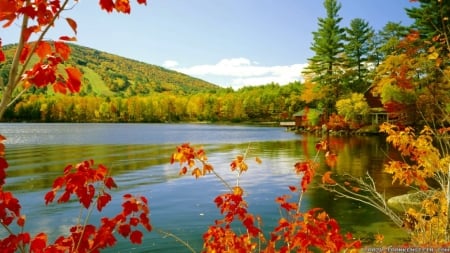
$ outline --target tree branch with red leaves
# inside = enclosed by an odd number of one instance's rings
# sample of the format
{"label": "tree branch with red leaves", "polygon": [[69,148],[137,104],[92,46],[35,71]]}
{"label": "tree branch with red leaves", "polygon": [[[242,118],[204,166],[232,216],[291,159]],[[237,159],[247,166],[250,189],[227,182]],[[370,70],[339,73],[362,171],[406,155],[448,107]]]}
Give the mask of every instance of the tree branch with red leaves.
{"label": "tree branch with red leaves", "polygon": [[[44,38],[48,31],[55,26],[55,21],[61,17],[61,13],[66,10],[70,3],[76,6],[77,0],[51,0],[40,1],[36,0],[0,0],[0,23],[3,23],[2,29],[6,29],[16,21],[21,22],[20,33],[14,56],[10,63],[11,65],[8,80],[2,87],[2,97],[0,103],[0,119],[2,118],[6,110],[15,100],[30,87],[42,88],[51,85],[55,92],[65,94],[68,92],[75,93],[80,92],[82,72],[76,68],[71,66],[64,66],[65,74],[60,74],[57,70],[60,65],[64,65],[70,56],[70,47],[65,43],[71,41],[76,41],[76,37],[72,36],[63,35],[54,41],[45,41]],[[99,2],[101,9],[109,13],[115,11],[119,13],[130,14],[131,8],[129,0],[102,0]],[[70,18],[64,18],[76,36],[77,32],[77,25],[76,21]],[[2,49],[1,37],[0,39],[0,63],[7,61]],[[38,62],[31,66],[30,63],[33,56],[38,56]],[[146,0],[137,0],[138,4],[146,4]],[[31,41],[32,36],[37,36],[37,40]],[[22,92],[17,92],[20,87]]]}

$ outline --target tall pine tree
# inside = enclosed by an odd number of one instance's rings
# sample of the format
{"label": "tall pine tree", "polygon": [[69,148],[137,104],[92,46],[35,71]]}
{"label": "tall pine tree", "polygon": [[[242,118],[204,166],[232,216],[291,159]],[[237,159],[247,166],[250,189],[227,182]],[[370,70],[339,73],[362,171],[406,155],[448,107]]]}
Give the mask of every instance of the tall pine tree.
{"label": "tall pine tree", "polygon": [[379,46],[376,51],[380,56],[380,61],[384,60],[388,55],[395,54],[397,50],[398,45],[402,39],[406,37],[409,32],[409,27],[401,24],[401,22],[388,22],[377,34],[379,41]]}
{"label": "tall pine tree", "polygon": [[449,34],[450,30],[449,26],[450,12],[450,0],[417,0],[421,4],[417,7],[409,8],[405,9],[407,13],[410,18],[414,19],[413,27],[420,31],[421,37],[427,40],[430,40],[438,36],[445,34]]}
{"label": "tall pine tree", "polygon": [[342,60],[344,49],[344,41],[345,31],[340,25],[342,18],[338,15],[341,5],[337,0],[324,0],[324,6],[327,14],[326,17],[318,18],[318,30],[313,33],[313,41],[311,49],[315,54],[312,58],[309,59],[309,66],[305,69],[304,73],[312,77],[312,80],[324,95],[323,107],[328,111],[326,112],[334,111],[336,99],[340,96],[342,82],[341,84],[339,76],[342,74]]}
{"label": "tall pine tree", "polygon": [[368,75],[370,65],[369,60],[371,45],[371,40],[374,35],[374,30],[370,27],[368,22],[360,18],[356,18],[351,20],[349,27],[345,29],[346,33],[345,39],[347,43],[344,47],[346,55],[346,69],[348,80],[347,87],[349,91],[363,93],[369,85]]}

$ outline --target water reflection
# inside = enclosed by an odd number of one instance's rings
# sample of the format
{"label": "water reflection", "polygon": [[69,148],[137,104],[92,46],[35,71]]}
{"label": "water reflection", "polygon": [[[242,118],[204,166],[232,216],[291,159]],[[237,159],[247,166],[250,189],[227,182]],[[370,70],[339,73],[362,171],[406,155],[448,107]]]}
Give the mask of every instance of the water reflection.
{"label": "water reflection", "polygon": [[[115,176],[158,165],[166,164],[171,153],[174,149],[174,145],[33,145],[31,146],[8,147],[6,157],[10,166],[8,170],[8,188],[21,191],[40,190],[51,186],[54,178],[60,175],[65,167],[70,164],[74,165],[80,162],[93,159],[96,164],[102,164],[108,167],[111,171],[113,176]],[[155,176],[162,177],[173,177],[177,175],[173,173],[167,175],[159,173]],[[157,179],[156,182],[161,182],[165,179]]]}
{"label": "water reflection", "polygon": [[[342,183],[350,175],[354,177],[363,177],[369,174],[374,180],[377,190],[382,193],[388,198],[392,196],[405,193],[408,189],[405,187],[397,185],[392,185],[392,176],[383,172],[383,167],[389,160],[398,156],[397,151],[391,148],[385,141],[383,137],[375,136],[327,136],[326,139],[328,143],[330,151],[337,155],[337,164],[333,167],[329,167],[324,160],[324,156],[321,155],[319,173],[323,173],[331,170],[333,173],[333,178]],[[333,217],[337,219],[342,226],[348,231],[370,243],[376,233],[381,233],[385,235],[385,243],[399,244],[403,242],[407,236],[406,231],[400,229],[390,222],[389,218],[373,208],[367,206],[357,201],[350,200],[336,197],[336,195],[320,188],[316,188],[308,193],[308,208],[315,207],[322,207]],[[323,138],[314,136],[304,136],[302,140],[302,148],[304,153],[310,156],[315,152],[315,144]]]}
{"label": "water reflection", "polygon": [[[274,200],[278,196],[289,193],[288,186],[298,184],[299,179],[292,168],[297,161],[313,158],[316,153],[316,144],[322,137],[294,135],[278,128],[226,127],[168,125],[167,133],[162,126],[153,127],[146,125],[119,125],[120,131],[114,128],[112,124],[105,125],[89,125],[94,133],[103,132],[104,142],[95,142],[101,137],[92,137],[83,126],[72,133],[82,132],[83,136],[73,136],[79,143],[67,144],[65,139],[48,143],[25,143],[7,144],[7,158],[10,165],[6,188],[17,192],[27,216],[27,227],[33,234],[43,230],[53,236],[67,230],[67,224],[72,224],[79,211],[77,203],[44,207],[43,195],[50,188],[54,178],[60,175],[66,165],[92,159],[110,168],[119,187],[114,193],[113,203],[101,215],[115,215],[120,209],[120,196],[128,192],[146,196],[150,199],[152,225],[169,231],[186,240],[200,251],[202,244],[202,234],[220,215],[213,202],[214,197],[227,189],[212,175],[196,180],[190,175],[179,177],[179,166],[169,164],[171,154],[182,141],[175,143],[164,141],[175,139],[184,140],[190,138],[195,146],[203,145],[214,168],[232,185],[236,179],[236,174],[229,171],[229,165],[236,155],[249,151],[249,169],[239,181],[244,188],[250,211],[263,217],[265,231],[271,231],[280,216]],[[381,137],[329,137],[330,149],[338,155],[336,167],[329,168],[320,155],[320,172],[332,170],[337,178],[347,173],[360,177],[368,172],[373,176],[380,190],[388,194],[394,194],[405,189],[391,186],[391,177],[382,172],[383,163],[393,154]],[[394,236],[402,233],[390,226],[389,220],[380,213],[357,202],[338,198],[313,184],[307,192],[302,205],[304,210],[314,207],[322,207],[340,222],[344,231],[350,231],[363,238],[370,238],[375,232],[384,233],[386,240],[400,240]],[[186,251],[184,247],[170,239],[153,232],[145,236],[145,243],[130,250],[128,243],[121,244],[111,252]],[[41,134],[58,130],[52,124],[48,130],[43,124],[38,130]],[[70,126],[63,125],[60,135],[68,134]],[[262,158],[262,164],[256,164],[254,157]],[[93,213],[93,221],[101,214]],[[56,217],[60,226],[52,224]],[[126,137],[131,142],[125,143]]]}

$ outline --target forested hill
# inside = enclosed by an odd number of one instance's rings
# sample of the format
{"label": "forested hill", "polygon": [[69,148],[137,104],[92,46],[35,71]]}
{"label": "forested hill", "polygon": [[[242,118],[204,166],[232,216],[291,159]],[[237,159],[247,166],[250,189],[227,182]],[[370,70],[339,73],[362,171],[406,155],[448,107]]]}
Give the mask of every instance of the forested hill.
{"label": "forested hill", "polygon": [[[72,51],[68,64],[76,66],[83,72],[83,88],[80,95],[114,96],[127,97],[137,95],[145,95],[154,92],[167,92],[179,94],[190,94],[202,91],[209,91],[221,88],[216,85],[194,77],[158,66],[122,57],[98,50],[78,45],[70,44]],[[9,45],[4,47],[7,59],[11,59],[14,52],[15,45]],[[0,64],[0,71],[4,79],[7,72]]]}
{"label": "forested hill", "polygon": [[[94,49],[71,44],[72,51],[68,64],[78,67],[83,73],[82,89],[80,93],[72,94],[56,94],[50,86],[40,89],[32,88],[18,97],[5,113],[3,120],[8,121],[41,122],[178,122],[182,121],[235,122],[277,121],[287,118],[305,106],[299,95],[303,85],[299,82],[295,82],[282,86],[274,83],[253,87],[245,87],[235,91],[230,88],[223,88],[193,77],[157,66],[121,57]],[[0,75],[3,80],[7,80],[10,66],[7,62],[0,65]],[[7,61],[11,61],[15,49],[13,45],[3,46]]]}

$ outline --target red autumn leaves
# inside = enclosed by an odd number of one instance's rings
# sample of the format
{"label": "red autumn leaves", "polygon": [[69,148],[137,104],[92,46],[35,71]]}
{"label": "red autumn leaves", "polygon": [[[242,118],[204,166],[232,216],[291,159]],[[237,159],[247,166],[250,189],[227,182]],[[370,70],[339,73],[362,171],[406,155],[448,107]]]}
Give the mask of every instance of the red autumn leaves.
{"label": "red autumn leaves", "polygon": [[[48,25],[51,24],[54,18],[59,16],[59,12],[62,11],[66,3],[58,0],[48,1],[36,1],[14,0],[0,0],[0,8],[2,11],[0,14],[0,22],[5,22],[4,27],[9,27],[20,15],[26,15],[33,20],[40,26]],[[99,4],[102,10],[109,12],[115,11],[127,14],[131,12],[130,0],[100,0]],[[147,4],[147,0],[137,0],[137,4]]]}
{"label": "red autumn leaves", "polygon": [[[100,0],[99,2],[102,9],[108,12],[112,12],[114,10],[118,11],[116,12],[121,12],[127,14],[129,14],[131,10],[131,6],[130,5],[129,0],[114,0],[116,1],[110,0]],[[146,0],[137,0],[138,4],[146,4]]]}
{"label": "red autumn leaves", "polygon": [[[31,69],[26,70],[22,76],[22,80],[26,88],[34,85],[39,88],[49,85],[53,85],[54,92],[66,94],[67,92],[76,93],[80,91],[82,74],[79,69],[70,66],[64,68],[65,74],[58,71],[60,64],[64,63],[70,57],[70,47],[66,44],[62,42],[53,42],[53,43],[42,41],[34,45],[36,54],[39,58],[39,61],[33,65]],[[26,44],[20,57],[20,60],[23,64],[29,58],[32,51],[31,44]]]}
{"label": "red autumn leaves", "polygon": [[[65,10],[69,1],[62,2],[58,0],[48,1],[0,0],[0,23],[4,22],[3,28],[7,28],[16,21],[20,21],[20,17],[27,17],[27,22],[23,22],[22,34],[18,49],[18,59],[23,68],[17,72],[21,78],[10,80],[15,83],[12,87],[16,87],[19,82],[23,83],[23,87],[27,88],[33,85],[39,88],[52,85],[54,92],[66,94],[67,92],[75,93],[79,92],[81,87],[82,73],[79,69],[67,65],[66,63],[70,55],[70,48],[64,41],[76,41],[75,37],[63,35],[56,41],[44,41],[43,38],[47,30],[55,25],[55,21],[60,18],[61,12]],[[102,9],[108,12],[117,11],[117,12],[129,14],[131,9],[129,0],[100,0],[99,4]],[[65,20],[74,33],[77,34],[77,24],[75,20],[67,17]],[[6,57],[2,49],[1,37],[0,39],[0,63],[6,61]],[[35,42],[29,42],[32,35],[36,35],[39,39]],[[138,4],[142,4],[146,5],[146,0],[137,0]],[[37,56],[38,61],[29,67],[36,60],[32,60],[32,56]]]}
{"label": "red autumn leaves", "polygon": [[[129,239],[131,243],[142,244],[143,232],[140,231],[139,226],[148,231],[152,230],[149,217],[150,213],[147,199],[143,196],[135,196],[128,194],[123,195],[122,210],[113,218],[102,217],[98,226],[87,223],[88,215],[82,225],[78,224],[71,227],[67,236],[59,236],[53,244],[49,244],[47,233],[41,232],[33,237],[27,232],[23,231],[26,221],[25,215],[21,214],[21,206],[19,200],[10,192],[4,191],[3,186],[5,184],[6,172],[8,165],[4,157],[4,137],[0,135],[0,224],[7,228],[9,235],[0,240],[0,249],[4,252],[25,252],[26,247],[29,247],[29,252],[50,252],[54,253],[73,252],[98,252],[102,249],[114,246],[117,241],[115,233]],[[107,168],[102,165],[94,166],[93,160],[80,163],[74,166],[70,165],[65,168],[63,175],[55,179],[52,188],[45,196],[45,203],[49,204],[56,199],[59,204],[69,202],[73,196],[78,200],[82,207],[89,213],[92,208],[96,208],[100,213],[111,201],[113,196],[107,191],[117,187]],[[11,226],[15,222],[21,228],[21,232],[15,233]],[[56,194],[62,191],[58,198]]]}
{"label": "red autumn leaves", "polygon": [[[138,244],[142,243],[143,233],[135,228],[141,224],[147,231],[151,231],[151,227],[149,217],[150,212],[147,199],[142,196],[136,197],[126,193],[123,197],[122,212],[112,218],[102,218],[100,226],[98,228],[92,225],[78,226],[71,227],[71,235],[68,237],[60,237],[56,241],[68,246],[69,250],[77,249],[81,252],[87,252],[112,246],[115,244],[116,240],[114,233],[115,231],[132,242]],[[64,170],[64,175],[59,177],[54,181],[52,189],[45,196],[46,205],[53,201],[58,191],[64,190],[57,200],[58,203],[66,203],[74,195],[85,209],[91,208],[91,204],[95,203],[97,210],[101,212],[106,205],[113,199],[107,191],[117,187],[115,181],[108,174],[108,169],[102,165],[95,167],[93,160],[80,163],[75,166],[69,165]],[[82,236],[83,240],[79,241],[77,246],[70,243],[76,240]]]}
{"label": "red autumn leaves", "polygon": [[[248,211],[248,204],[245,200],[243,187],[238,184],[227,191],[217,196],[214,201],[223,218],[215,220],[214,224],[209,227],[203,236],[204,246],[203,251],[208,252],[309,252],[312,249],[319,249],[325,252],[339,252],[345,249],[358,250],[361,246],[361,242],[354,239],[350,233],[343,236],[337,221],[329,217],[327,213],[321,208],[314,208],[304,213],[300,212],[298,202],[289,202],[293,195],[287,194],[276,198],[275,202],[279,205],[282,214],[278,224],[270,234],[270,239],[263,234],[261,217],[256,216]],[[188,144],[183,144],[177,147],[176,151],[172,156],[171,163],[179,162],[181,169],[179,174],[183,175],[190,171],[197,178],[208,173],[205,169],[199,174],[194,172],[199,169],[195,162],[205,165],[207,160],[206,155],[203,149],[197,150]],[[294,170],[300,177],[299,186],[289,186],[291,193],[303,194],[313,180],[318,164],[312,160],[295,163]],[[238,155],[230,164],[230,171],[238,171],[238,177],[249,168],[246,162],[246,155]],[[322,179],[323,184],[335,184],[330,172],[325,173]],[[328,150],[326,142],[322,142],[316,146],[317,152]],[[256,158],[257,164],[261,163],[260,159]],[[337,159],[334,154],[330,159]],[[220,176],[214,173],[218,177],[223,180]]]}
{"label": "red autumn leaves", "polygon": [[[177,151],[173,154],[171,158],[171,163],[179,162],[181,168],[179,172],[180,175],[185,175],[189,170],[192,175],[196,178],[206,175],[214,170],[213,166],[207,162],[208,159],[203,149],[196,150],[187,143],[177,146]],[[202,165],[197,165],[197,162],[201,164]]]}
{"label": "red autumn leaves", "polygon": [[64,175],[55,179],[51,190],[45,196],[46,205],[47,204],[53,201],[57,192],[63,188],[64,191],[58,199],[57,203],[64,203],[68,201],[72,194],[76,195],[80,203],[87,209],[89,208],[96,193],[96,183],[103,184],[105,189],[102,188],[98,196],[97,203],[97,208],[100,212],[106,204],[107,205],[112,198],[106,190],[107,188],[109,190],[116,186],[114,180],[106,174],[108,170],[103,165],[99,165],[97,168],[93,168],[93,160],[90,161],[85,161],[75,166],[69,165],[64,170]]}

